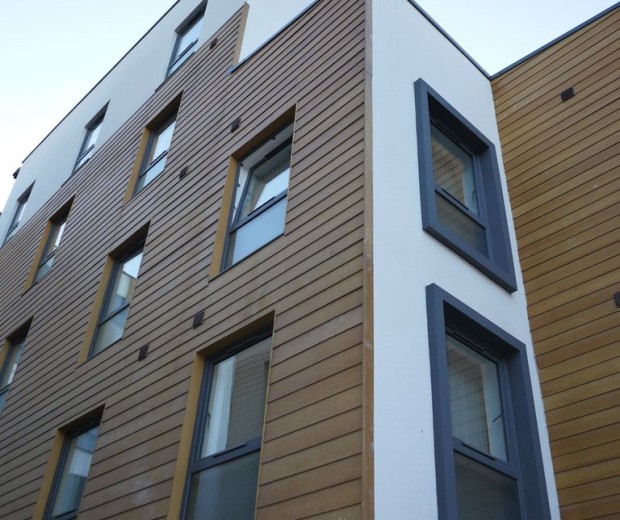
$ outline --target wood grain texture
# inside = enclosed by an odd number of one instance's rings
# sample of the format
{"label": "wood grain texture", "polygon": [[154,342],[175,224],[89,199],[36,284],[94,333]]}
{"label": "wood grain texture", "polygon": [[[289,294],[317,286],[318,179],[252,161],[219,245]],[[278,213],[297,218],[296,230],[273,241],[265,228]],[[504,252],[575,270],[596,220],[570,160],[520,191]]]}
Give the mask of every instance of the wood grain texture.
{"label": "wood grain texture", "polygon": [[[525,285],[530,319],[545,406],[562,515],[565,520],[620,517],[620,450],[620,359],[617,346],[620,339],[620,311],[613,302],[613,294],[620,290],[620,220],[617,215],[620,201],[620,7],[498,77],[492,83]],[[572,86],[576,96],[562,103],[560,92]]]}
{"label": "wood grain texture", "polygon": [[[80,511],[80,519],[163,518],[167,516],[193,366],[197,352],[211,353],[237,331],[265,315],[274,314],[274,337],[256,518],[359,519],[362,511],[363,441],[364,224],[366,167],[365,46],[365,0],[322,0],[231,73],[244,16],[239,12],[218,31],[215,49],[203,46],[155,93],[41,209],[0,252],[3,283],[0,298],[0,339],[33,316],[25,350],[0,421],[0,517],[14,520],[31,519],[58,429],[96,408],[105,405],[98,442]],[[225,271],[209,278],[230,156],[293,106],[297,108],[285,234]],[[123,339],[86,362],[79,362],[79,354],[108,254],[133,231],[146,223],[150,223],[139,277]],[[164,172],[130,200],[124,200],[146,126],[182,91],[173,140]],[[47,221],[72,196],[75,201],[50,275],[21,294]],[[206,320],[197,330],[191,327],[192,316],[204,309]],[[148,342],[148,358],[138,362],[137,351]],[[231,134],[229,122],[241,116],[241,127]],[[184,166],[190,172],[181,180],[177,174]]]}

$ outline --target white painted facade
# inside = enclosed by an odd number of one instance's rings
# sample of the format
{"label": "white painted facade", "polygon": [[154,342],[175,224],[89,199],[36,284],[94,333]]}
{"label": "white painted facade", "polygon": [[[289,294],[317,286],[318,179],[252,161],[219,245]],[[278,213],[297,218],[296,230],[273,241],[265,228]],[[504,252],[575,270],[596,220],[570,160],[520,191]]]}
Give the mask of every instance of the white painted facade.
{"label": "white painted facade", "polygon": [[[534,359],[512,218],[508,217],[518,290],[511,295],[422,229],[413,82],[421,77],[495,144],[498,154],[501,150],[489,80],[407,0],[373,0],[372,5],[372,115],[374,282],[374,396],[375,516],[376,520],[437,520],[432,401],[425,288],[433,282],[526,344],[552,514],[552,518],[560,520],[541,394]],[[46,202],[71,175],[89,122],[107,102],[108,106],[96,145],[99,149],[152,94],[165,79],[178,28],[201,3],[197,0],[180,0],[166,14],[26,158],[0,220],[0,244],[7,232],[19,197],[34,183],[20,227]],[[278,30],[315,1],[251,0],[240,60],[246,59]],[[243,4],[243,0],[209,0],[198,44],[203,45]],[[502,183],[508,213],[507,184]]]}
{"label": "white painted facade", "polygon": [[510,294],[423,230],[418,163],[414,82],[421,77],[493,143],[499,156],[501,150],[490,83],[489,79],[412,5],[404,0],[375,0],[372,4],[372,82],[374,294],[374,400],[375,520],[436,520],[438,515],[434,453],[433,416],[425,287],[434,283],[527,345],[528,357],[552,517],[560,519],[543,407],[526,310],[526,303],[501,156],[499,161],[518,288],[515,293]]}
{"label": "white painted facade", "polygon": [[[33,184],[32,190],[17,231],[38,211],[72,174],[86,133],[86,127],[107,103],[107,108],[95,147],[95,153],[141,106],[165,80],[167,70],[176,41],[177,29],[205,2],[200,0],[179,0],[72,110],[29,155],[24,161],[0,219],[0,247],[4,240],[16,210],[18,198]],[[241,59],[246,58],[315,0],[292,0],[282,7],[280,0],[246,0],[250,7],[241,50]],[[214,33],[244,5],[244,0],[210,0],[206,3],[205,14],[197,48],[211,39]]]}

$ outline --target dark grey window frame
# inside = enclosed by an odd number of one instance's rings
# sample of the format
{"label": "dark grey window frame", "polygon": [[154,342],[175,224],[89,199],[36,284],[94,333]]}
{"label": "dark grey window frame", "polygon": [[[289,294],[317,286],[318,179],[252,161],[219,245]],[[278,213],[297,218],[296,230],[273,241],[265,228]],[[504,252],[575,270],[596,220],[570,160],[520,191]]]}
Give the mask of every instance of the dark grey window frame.
{"label": "dark grey window frame", "polygon": [[[38,283],[48,275],[52,268],[49,269],[48,272],[39,277],[38,274],[40,270],[51,258],[56,256],[58,249],[57,248],[50,252],[49,251],[53,235],[52,231],[54,227],[60,227],[64,225],[66,230],[66,225],[68,221],[69,214],[74,200],[72,199],[50,219],[51,226],[40,258],[37,265],[32,284],[33,285]],[[64,228],[63,230],[63,236],[64,234]]]}
{"label": "dark grey window frame", "polygon": [[243,445],[215,453],[207,457],[200,458],[200,443],[204,433],[209,399],[209,395],[214,365],[252,346],[265,339],[273,336],[273,327],[270,325],[259,330],[210,357],[207,361],[202,379],[198,408],[194,428],[189,461],[185,483],[180,519],[185,518],[187,513],[192,475],[207,469],[261,450],[262,446],[262,436],[246,441]]}
{"label": "dark grey window frame", "polygon": [[[234,202],[236,197],[241,169],[241,165],[244,159],[240,159],[235,178],[235,188],[232,194],[231,207],[225,240],[221,269],[223,271],[235,265],[264,247],[284,234],[283,233],[266,242],[261,246],[236,262],[232,262],[228,263],[228,257],[230,253],[230,241],[231,235],[247,224],[267,211],[287,197],[290,184],[290,172],[287,188],[267,202],[243,218],[239,218],[234,213]],[[242,204],[247,193],[253,172],[260,166],[282,150],[289,146],[292,146],[294,136],[293,133],[290,137],[268,152],[263,158],[252,165],[248,171],[247,179],[243,187],[241,195],[239,199],[239,204]],[[290,122],[271,135],[244,157],[249,156],[280,133],[284,129],[294,122]],[[289,165],[289,169],[292,162],[292,147],[291,149],[291,161]]]}
{"label": "dark grey window frame", "polygon": [[499,467],[507,475],[505,463],[493,461],[491,457],[456,441],[452,433],[446,340],[446,333],[456,334],[475,350],[499,363],[503,409],[506,416],[506,438],[510,464],[509,471],[516,472],[523,520],[534,518],[538,520],[547,520],[551,519],[548,497],[526,350],[527,346],[433,283],[426,288],[432,392],[437,489],[439,520],[457,520],[456,487],[454,453],[458,453],[494,469]]}
{"label": "dark grey window frame", "polygon": [[[11,354],[15,348],[16,349],[21,350],[17,364],[18,365],[25,348],[28,333],[30,328],[31,320],[29,320],[7,338],[8,346],[8,350],[3,363],[0,369],[0,382],[4,378],[6,371],[10,369],[9,363],[13,356]],[[0,388],[0,397],[4,396],[4,400],[2,404],[0,404],[0,413],[1,413],[8,397],[8,393],[12,384],[12,382]]]}
{"label": "dark grey window frame", "polygon": [[198,38],[192,42],[189,46],[184,49],[178,54],[180,42],[184,35],[197,23],[204,17],[206,8],[206,2],[202,2],[176,30],[176,39],[168,66],[166,72],[166,78],[168,78],[175,74],[184,64],[187,60],[197,49]]}
{"label": "dark grey window frame", "polygon": [[100,428],[101,418],[99,417],[96,419],[92,419],[75,429],[71,429],[69,433],[64,436],[63,443],[57,465],[55,469],[54,477],[47,502],[43,520],[74,520],[78,518],[79,509],[57,516],[52,516],[51,514],[64,466],[66,464],[69,447],[71,440],[96,426]]}
{"label": "dark grey window frame", "polygon": [[108,102],[88,123],[85,127],[86,130],[79,153],[74,165],[73,174],[81,168],[92,158],[96,145],[93,144],[87,148],[86,147],[89,137],[92,133],[92,131],[103,123],[108,106]]}
{"label": "dark grey window frame", "polygon": [[105,317],[105,313],[110,301],[113,285],[117,274],[121,264],[130,258],[134,256],[139,252],[144,253],[146,238],[144,238],[134,246],[121,255],[113,258],[114,264],[107,282],[106,292],[100,309],[92,339],[90,345],[88,355],[89,360],[123,340],[124,335],[124,329],[121,337],[98,352],[93,352],[99,329],[103,324],[130,307],[132,302],[128,303],[109,316]]}
{"label": "dark grey window frame", "polygon": [[27,204],[33,189],[34,183],[32,183],[22,194],[17,200],[17,207],[16,207],[12,218],[11,223],[3,241],[3,245],[7,243],[14,235],[22,219],[23,212]]}
{"label": "dark grey window frame", "polygon": [[[416,111],[416,123],[423,229],[510,293],[516,291],[516,278],[496,149],[493,144],[464,117],[423,80],[419,78],[414,84]],[[440,191],[434,181],[431,135],[431,125],[435,125],[473,156],[476,184],[476,194],[482,212],[477,217]],[[436,193],[461,212],[485,228],[488,256],[486,256],[449,229],[438,219],[436,205]]]}
{"label": "dark grey window frame", "polygon": [[[152,129],[148,130],[148,136],[147,143],[141,163],[138,175],[136,179],[133,195],[135,196],[146,188],[156,177],[140,188],[140,180],[154,167],[160,162],[167,159],[174,134],[171,138],[170,146],[156,157],[149,163],[148,158],[155,141],[156,136],[161,135],[161,131],[166,128],[171,124],[175,124],[175,131],[178,113],[178,106],[169,115],[165,116],[161,122],[155,125]],[[158,176],[162,174],[164,169]]]}

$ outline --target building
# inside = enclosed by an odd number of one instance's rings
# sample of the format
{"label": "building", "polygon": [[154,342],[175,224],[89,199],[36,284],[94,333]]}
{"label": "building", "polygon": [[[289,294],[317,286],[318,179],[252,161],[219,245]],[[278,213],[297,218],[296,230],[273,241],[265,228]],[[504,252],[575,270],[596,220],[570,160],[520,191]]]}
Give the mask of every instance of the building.
{"label": "building", "polygon": [[1,320],[0,517],[14,519],[88,518],[351,519],[560,518],[550,448],[502,159],[491,78],[411,0],[326,0],[289,2],[225,0],[179,0],[25,160],[0,223]]}
{"label": "building", "polygon": [[562,519],[613,518],[620,516],[619,454],[620,438],[620,369],[617,348],[620,330],[618,322],[620,264],[618,208],[620,204],[620,147],[619,116],[620,11],[618,4],[501,73],[493,81],[497,115],[526,291],[528,296],[530,320],[545,405]]}

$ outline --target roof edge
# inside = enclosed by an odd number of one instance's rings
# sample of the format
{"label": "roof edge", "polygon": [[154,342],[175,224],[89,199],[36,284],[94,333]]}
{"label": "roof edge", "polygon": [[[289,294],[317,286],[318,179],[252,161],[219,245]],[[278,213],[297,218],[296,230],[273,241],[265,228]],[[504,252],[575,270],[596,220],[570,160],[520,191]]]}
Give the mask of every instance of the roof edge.
{"label": "roof edge", "polygon": [[490,76],[491,81],[495,79],[520,65],[572,35],[594,22],[612,12],[620,7],[620,1],[588,19],[580,24],[547,43],[511,64]]}
{"label": "roof edge", "polygon": [[102,83],[135,47],[144,39],[179,2],[181,0],[175,0],[174,2],[157,20],[115,63],[80,99],[37,144],[26,156],[22,161],[22,165],[43,143],[78,106],[96,89],[98,85]]}
{"label": "roof edge", "polygon": [[414,0],[408,0],[409,3],[432,25],[460,52],[464,55],[465,58],[469,61],[488,79],[492,79],[492,76],[459,44],[454,39]]}

